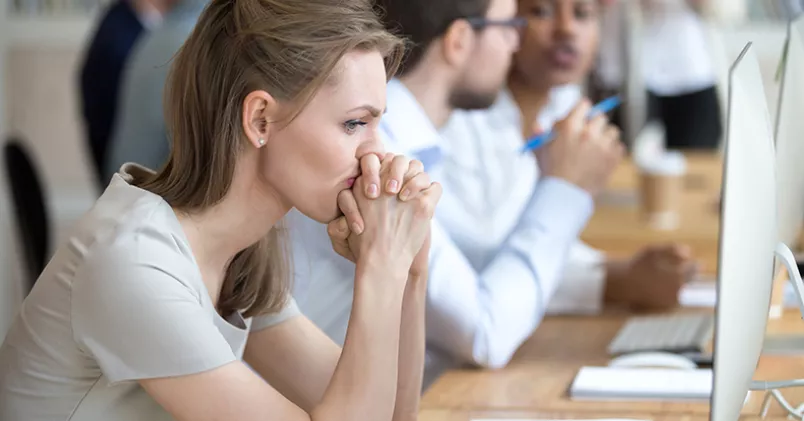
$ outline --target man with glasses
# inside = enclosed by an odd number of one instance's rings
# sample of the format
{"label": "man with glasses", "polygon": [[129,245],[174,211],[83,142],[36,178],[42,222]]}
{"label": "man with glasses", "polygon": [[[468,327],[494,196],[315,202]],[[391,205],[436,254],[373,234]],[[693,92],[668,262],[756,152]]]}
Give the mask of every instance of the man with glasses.
{"label": "man with glasses", "polygon": [[[519,14],[529,22],[523,33],[521,47],[515,55],[506,90],[500,95],[494,106],[485,111],[456,111],[442,133],[451,153],[444,158],[448,176],[443,190],[471,190],[478,194],[455,197],[452,222],[467,227],[459,247],[475,249],[481,255],[493,254],[499,240],[489,238],[488,233],[477,227],[487,215],[492,215],[503,229],[515,225],[524,209],[527,195],[538,183],[541,162],[530,154],[522,155],[516,151],[526,138],[538,131],[548,130],[558,120],[564,117],[582,98],[581,84],[588,75],[595,60],[599,41],[601,7],[598,0],[519,0]],[[572,247],[564,269],[565,294],[558,294],[551,303],[551,311],[564,313],[597,312],[606,304],[639,310],[666,310],[676,306],[680,287],[694,275],[696,267],[688,247],[673,244],[648,246],[629,259],[610,259],[579,241]]]}
{"label": "man with glasses", "polygon": [[[561,272],[567,251],[585,225],[593,207],[593,195],[603,188],[605,181],[623,155],[618,133],[601,115],[587,123],[588,102],[576,108],[570,117],[556,127],[557,138],[542,150],[551,164],[536,187],[527,193],[525,211],[511,229],[501,230],[493,214],[479,215],[482,227],[469,227],[453,223],[455,206],[462,195],[476,196],[477,191],[450,190],[447,182],[433,225],[427,296],[427,353],[425,385],[446,367],[467,363],[490,368],[505,366],[521,343],[532,334],[554,293],[561,288]],[[516,18],[516,0],[379,0],[389,28],[410,39],[412,46],[397,78],[388,83],[387,112],[378,126],[389,150],[418,158],[436,181],[449,178],[443,157],[449,154],[439,132],[455,109],[485,109],[494,103],[505,82],[513,52],[518,48],[522,18]],[[342,343],[349,312],[354,266],[334,254],[323,228],[295,214],[291,219],[296,273],[299,286],[295,295],[303,312],[333,338]],[[485,229],[498,243],[494,251],[483,256],[460,246],[466,233],[475,228]],[[342,243],[349,233],[347,228],[335,229],[339,220],[330,225],[333,241]]]}

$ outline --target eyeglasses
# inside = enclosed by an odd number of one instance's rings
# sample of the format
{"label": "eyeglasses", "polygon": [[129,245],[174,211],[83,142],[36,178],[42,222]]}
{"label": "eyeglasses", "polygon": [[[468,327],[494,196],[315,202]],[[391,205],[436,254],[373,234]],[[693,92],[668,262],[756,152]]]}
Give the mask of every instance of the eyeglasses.
{"label": "eyeglasses", "polygon": [[523,17],[516,17],[511,19],[501,20],[490,19],[483,17],[472,17],[465,20],[476,30],[481,30],[491,26],[498,26],[519,29],[525,28],[528,23],[527,19]]}

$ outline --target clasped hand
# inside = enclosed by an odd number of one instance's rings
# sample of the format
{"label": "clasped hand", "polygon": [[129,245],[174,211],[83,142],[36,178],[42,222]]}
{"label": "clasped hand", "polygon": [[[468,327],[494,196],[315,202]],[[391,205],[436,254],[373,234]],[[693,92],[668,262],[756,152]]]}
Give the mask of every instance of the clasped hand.
{"label": "clasped hand", "polygon": [[431,182],[420,161],[407,158],[401,155],[387,154],[381,161],[377,155],[369,154],[361,159],[361,174],[351,189],[342,191],[338,197],[338,205],[343,215],[328,224],[328,233],[334,250],[343,257],[355,263],[371,260],[387,266],[389,270],[404,270],[415,276],[426,274],[429,245],[430,222],[441,193],[441,185]]}

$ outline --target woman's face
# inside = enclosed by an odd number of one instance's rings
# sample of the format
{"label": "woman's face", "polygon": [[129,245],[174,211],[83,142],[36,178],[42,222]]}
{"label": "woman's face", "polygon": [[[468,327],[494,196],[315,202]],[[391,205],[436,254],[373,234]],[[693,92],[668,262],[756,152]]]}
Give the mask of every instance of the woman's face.
{"label": "woman's face", "polygon": [[360,172],[359,159],[368,154],[382,154],[384,150],[378,131],[379,120],[385,110],[386,90],[386,71],[383,59],[379,52],[356,50],[345,55],[330,78],[295,119],[290,124],[269,134],[261,157],[262,161],[260,166],[263,178],[287,205],[294,207],[307,216],[322,223],[328,222],[338,217],[337,196],[342,190],[350,188]]}
{"label": "woman's face", "polygon": [[523,35],[521,48],[514,57],[514,64],[516,71],[534,85],[544,85],[548,87],[581,82],[591,68],[598,48],[599,34],[599,0],[519,0],[519,14],[528,19],[528,25]]}

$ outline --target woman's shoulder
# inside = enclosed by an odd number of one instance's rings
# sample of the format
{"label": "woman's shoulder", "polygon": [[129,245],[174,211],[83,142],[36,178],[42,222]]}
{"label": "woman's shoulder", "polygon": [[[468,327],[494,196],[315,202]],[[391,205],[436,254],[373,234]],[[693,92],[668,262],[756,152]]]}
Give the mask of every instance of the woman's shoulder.
{"label": "woman's shoulder", "polygon": [[181,226],[172,208],[160,197],[130,184],[119,175],[115,175],[109,186],[93,207],[79,222],[53,258],[66,260],[83,275],[79,280],[91,281],[96,273],[118,272],[122,275],[114,279],[103,279],[102,282],[122,282],[126,275],[155,270],[166,274],[188,287],[200,290],[203,285],[192,253]]}

